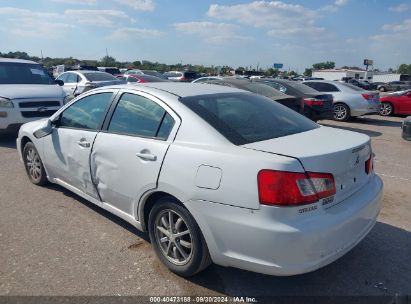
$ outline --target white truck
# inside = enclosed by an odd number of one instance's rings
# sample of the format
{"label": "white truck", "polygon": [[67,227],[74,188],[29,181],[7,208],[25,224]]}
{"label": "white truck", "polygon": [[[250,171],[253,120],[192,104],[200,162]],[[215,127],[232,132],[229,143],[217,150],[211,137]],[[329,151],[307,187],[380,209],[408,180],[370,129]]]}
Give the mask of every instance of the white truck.
{"label": "white truck", "polygon": [[64,83],[52,79],[41,65],[35,62],[26,60],[4,58],[0,58],[0,134],[9,133],[16,133],[21,125],[27,122],[43,118],[49,117],[63,105],[66,95],[61,87]]}

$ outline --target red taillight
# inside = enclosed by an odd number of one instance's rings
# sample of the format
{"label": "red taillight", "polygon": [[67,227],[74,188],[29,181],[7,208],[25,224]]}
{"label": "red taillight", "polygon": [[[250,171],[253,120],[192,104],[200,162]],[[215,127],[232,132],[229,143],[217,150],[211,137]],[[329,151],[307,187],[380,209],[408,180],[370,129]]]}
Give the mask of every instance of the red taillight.
{"label": "red taillight", "polygon": [[322,198],[334,195],[336,191],[334,178],[332,174],[324,173],[315,173],[311,172],[305,173],[301,173],[267,170],[261,170],[258,174],[258,182],[259,200],[261,204],[269,205],[288,206],[308,204],[315,202]]}
{"label": "red taillight", "polygon": [[186,81],[187,80],[184,76],[180,78],[180,81]]}
{"label": "red taillight", "polygon": [[365,100],[369,100],[373,98],[373,95],[367,94],[366,93],[362,94],[362,95]]}
{"label": "red taillight", "polygon": [[324,101],[320,100],[313,98],[306,98],[305,100],[304,98],[304,103],[309,106],[322,106]]}
{"label": "red taillight", "polygon": [[373,170],[373,157],[372,153],[370,157],[365,163],[365,171],[368,176]]}

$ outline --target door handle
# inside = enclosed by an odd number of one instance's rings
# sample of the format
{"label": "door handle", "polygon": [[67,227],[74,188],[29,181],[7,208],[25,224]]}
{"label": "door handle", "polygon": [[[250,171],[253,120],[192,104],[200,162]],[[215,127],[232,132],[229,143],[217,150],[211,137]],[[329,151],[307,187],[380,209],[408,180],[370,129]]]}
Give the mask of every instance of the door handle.
{"label": "door handle", "polygon": [[77,141],[77,144],[82,147],[87,148],[91,147],[90,146],[90,143],[86,141]]}
{"label": "door handle", "polygon": [[143,160],[150,161],[155,161],[157,160],[157,156],[142,151],[143,152],[137,153],[136,152],[136,156]]}

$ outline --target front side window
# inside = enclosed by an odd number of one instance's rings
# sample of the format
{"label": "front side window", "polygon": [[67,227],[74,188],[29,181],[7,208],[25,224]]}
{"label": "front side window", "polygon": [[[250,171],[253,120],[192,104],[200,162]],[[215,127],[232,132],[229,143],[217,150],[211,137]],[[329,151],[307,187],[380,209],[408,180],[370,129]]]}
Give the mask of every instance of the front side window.
{"label": "front side window", "polygon": [[62,127],[71,128],[91,130],[96,130],[103,120],[108,107],[112,98],[112,94],[110,91],[106,93],[101,93],[87,96],[79,100],[72,105],[64,111],[61,115],[58,127]]}
{"label": "front side window", "polygon": [[174,120],[161,106],[149,99],[135,94],[125,93],[122,96],[117,105],[108,128],[108,132],[118,133],[127,135],[166,139],[171,131],[174,124]]}
{"label": "front side window", "polygon": [[225,93],[223,94],[215,94],[187,97],[180,99],[181,102],[207,122],[221,134],[234,144],[239,145],[271,139],[286,136],[303,132],[318,128],[318,125],[303,116],[288,108],[267,98],[253,94],[243,93]]}
{"label": "front side window", "polygon": [[61,74],[57,79],[63,81],[65,83],[67,82],[68,74],[69,73],[63,73],[65,74]]}

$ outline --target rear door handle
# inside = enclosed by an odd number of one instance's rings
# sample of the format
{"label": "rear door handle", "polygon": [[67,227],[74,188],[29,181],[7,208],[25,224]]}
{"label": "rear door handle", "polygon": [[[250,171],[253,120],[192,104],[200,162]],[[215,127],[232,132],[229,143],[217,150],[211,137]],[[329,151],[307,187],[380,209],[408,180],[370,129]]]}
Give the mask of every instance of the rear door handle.
{"label": "rear door handle", "polygon": [[143,152],[136,153],[136,156],[143,160],[150,161],[155,161],[157,160],[157,156],[154,155],[146,152],[141,151]]}
{"label": "rear door handle", "polygon": [[77,141],[77,144],[82,147],[87,148],[91,147],[90,146],[90,143],[86,141]]}

